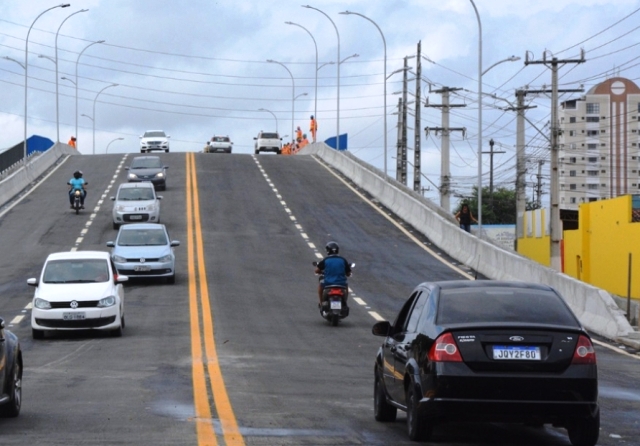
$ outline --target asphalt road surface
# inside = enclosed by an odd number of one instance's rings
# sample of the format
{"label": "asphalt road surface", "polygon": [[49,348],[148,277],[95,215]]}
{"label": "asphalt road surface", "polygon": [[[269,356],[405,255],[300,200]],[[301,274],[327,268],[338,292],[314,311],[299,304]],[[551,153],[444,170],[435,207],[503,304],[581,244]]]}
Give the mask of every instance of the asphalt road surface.
{"label": "asphalt road surface", "polygon": [[[409,445],[402,412],[395,423],[377,423],[373,417],[373,362],[381,339],[371,335],[371,326],[378,318],[393,319],[413,288],[421,281],[472,278],[474,271],[439,252],[436,240],[428,240],[405,225],[312,156],[185,154],[159,154],[169,167],[167,189],[163,193],[161,217],[172,238],[178,240],[176,285],[137,280],[125,284],[126,329],[122,339],[95,332],[55,333],[38,342],[31,339],[29,306],[33,293],[25,279],[37,276],[47,255],[55,251],[106,249],[105,243],[116,238],[111,222],[112,197],[119,183],[127,180],[124,168],[134,155],[75,156],[67,160],[19,201],[0,210],[0,315],[21,340],[24,360],[23,410],[17,419],[0,419],[0,445]],[[640,445],[640,358],[635,352],[623,353],[618,346],[603,342],[597,344],[602,418],[600,445]],[[569,445],[565,430],[548,426],[536,428],[517,425],[452,423],[435,428],[432,443],[442,445]],[[317,281],[311,262],[318,259],[330,239],[340,243],[341,254],[356,265],[351,281],[350,316],[334,328],[318,315]],[[90,186],[84,212],[76,216],[68,205],[65,183],[75,169],[82,169]]]}

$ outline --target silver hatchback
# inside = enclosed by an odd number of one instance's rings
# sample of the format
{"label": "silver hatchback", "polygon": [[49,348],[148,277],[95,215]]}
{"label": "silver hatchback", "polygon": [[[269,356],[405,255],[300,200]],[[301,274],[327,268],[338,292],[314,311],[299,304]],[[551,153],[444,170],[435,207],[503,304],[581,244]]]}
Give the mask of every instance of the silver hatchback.
{"label": "silver hatchback", "polygon": [[114,202],[112,214],[113,218],[113,228],[118,229],[122,224],[131,223],[141,223],[145,222],[156,223],[160,223],[160,202],[162,196],[156,195],[154,185],[149,182],[143,182],[141,183],[126,183],[120,184],[116,196],[111,198]]}

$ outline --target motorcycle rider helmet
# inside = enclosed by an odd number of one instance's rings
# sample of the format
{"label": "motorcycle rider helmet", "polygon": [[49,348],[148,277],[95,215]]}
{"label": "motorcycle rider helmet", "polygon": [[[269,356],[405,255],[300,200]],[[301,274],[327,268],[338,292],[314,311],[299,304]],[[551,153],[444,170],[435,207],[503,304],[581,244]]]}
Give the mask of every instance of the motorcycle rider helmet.
{"label": "motorcycle rider helmet", "polygon": [[74,172],[73,175],[75,179],[79,179],[82,178],[83,174],[83,172],[79,170],[78,170]]}
{"label": "motorcycle rider helmet", "polygon": [[325,248],[328,255],[337,255],[339,252],[339,247],[337,243],[332,241],[331,241],[326,244]]}

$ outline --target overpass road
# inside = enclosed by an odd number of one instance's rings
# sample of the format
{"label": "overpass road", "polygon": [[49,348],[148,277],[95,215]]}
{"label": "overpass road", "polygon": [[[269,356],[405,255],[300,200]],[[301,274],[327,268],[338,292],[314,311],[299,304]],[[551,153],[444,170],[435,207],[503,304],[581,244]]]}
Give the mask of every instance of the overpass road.
{"label": "overpass road", "polygon": [[[38,274],[46,255],[56,251],[106,249],[105,243],[116,238],[111,223],[111,196],[125,177],[125,167],[133,155],[74,156],[68,159],[10,209],[0,209],[0,314],[21,339],[24,359],[23,406],[18,419],[0,419],[0,444],[5,445],[366,445],[409,445],[402,413],[394,424],[378,423],[373,419],[373,361],[381,339],[370,335],[376,317],[392,319],[413,288],[422,281],[470,278],[473,272],[439,252],[435,244],[403,225],[330,169],[309,155],[293,157],[170,153],[159,155],[170,167],[167,188],[162,194],[162,218],[172,238],[182,241],[178,248],[176,285],[133,280],[125,285],[127,326],[121,339],[90,332],[50,335],[38,342],[31,339],[29,304],[33,293],[25,280]],[[601,445],[639,444],[640,359],[604,342],[598,342],[602,418]],[[350,284],[354,292],[350,316],[337,327],[331,327],[317,314],[317,279],[311,265],[329,240],[338,241],[343,255],[357,266]],[[569,445],[565,431],[551,427],[537,428],[497,424],[481,425],[451,423],[435,429],[433,442],[443,445]],[[78,167],[90,183],[85,212],[77,216],[67,207],[65,182]]]}

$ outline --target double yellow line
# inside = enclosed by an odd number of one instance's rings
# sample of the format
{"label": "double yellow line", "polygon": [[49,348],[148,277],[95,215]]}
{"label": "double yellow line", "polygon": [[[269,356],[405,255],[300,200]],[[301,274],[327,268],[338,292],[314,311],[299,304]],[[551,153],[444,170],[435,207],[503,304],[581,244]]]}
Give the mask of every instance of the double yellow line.
{"label": "double yellow line", "polygon": [[195,157],[193,153],[187,153],[186,158],[187,240],[191,340],[192,360],[192,373],[198,446],[211,446],[219,444],[213,425],[212,408],[219,419],[225,446],[245,445],[237,423],[224,383],[216,351],[212,317],[205,264],[198,191],[197,174],[195,166]]}

